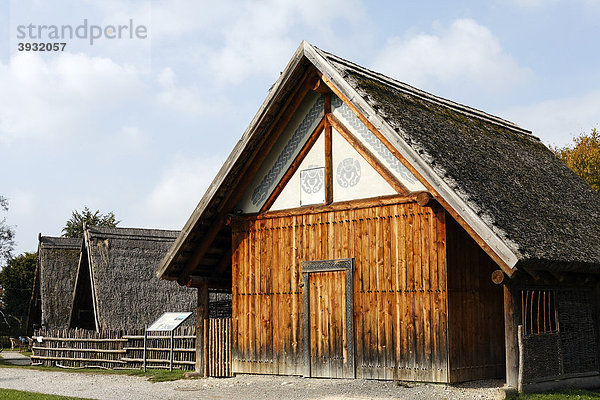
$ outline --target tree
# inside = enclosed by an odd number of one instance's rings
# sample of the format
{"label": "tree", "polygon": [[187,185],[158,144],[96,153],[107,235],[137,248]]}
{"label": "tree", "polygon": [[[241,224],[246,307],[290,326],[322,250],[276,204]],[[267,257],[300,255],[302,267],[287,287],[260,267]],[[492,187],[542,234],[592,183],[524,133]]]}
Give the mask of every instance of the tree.
{"label": "tree", "polygon": [[[0,261],[10,259],[11,257],[14,246],[14,232],[12,228],[6,224],[6,218],[2,218],[0,221]],[[4,211],[8,211],[8,200],[0,195],[0,208]]]}
{"label": "tree", "polygon": [[594,127],[588,135],[583,134],[578,137],[574,138],[572,146],[567,146],[560,148],[551,148],[555,155],[560,159],[572,170],[585,181],[592,186],[593,189],[600,193],[600,132]]}
{"label": "tree", "polygon": [[[6,317],[11,327],[9,334],[14,335],[20,335],[25,333],[25,325],[29,308],[30,300],[33,287],[35,271],[37,264],[37,253],[26,253],[10,259],[0,272],[0,285],[2,288],[1,303],[0,308]],[[0,326],[5,321],[0,317]]]}
{"label": "tree", "polygon": [[106,214],[101,214],[98,209],[92,213],[86,205],[80,214],[77,210],[73,210],[71,218],[67,222],[65,226],[62,230],[62,236],[70,238],[79,238],[83,237],[83,229],[84,221],[86,225],[113,227],[116,227],[120,221],[117,221],[113,211]]}

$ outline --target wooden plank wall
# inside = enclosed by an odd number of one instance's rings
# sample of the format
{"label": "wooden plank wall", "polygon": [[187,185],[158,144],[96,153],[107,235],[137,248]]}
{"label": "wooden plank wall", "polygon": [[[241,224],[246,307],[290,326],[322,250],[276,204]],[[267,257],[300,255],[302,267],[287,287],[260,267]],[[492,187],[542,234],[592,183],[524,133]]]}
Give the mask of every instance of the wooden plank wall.
{"label": "wooden plank wall", "polygon": [[233,258],[232,262],[233,284],[233,372],[276,374],[302,374],[302,310],[301,261],[346,258],[355,258],[354,285],[356,372],[358,378],[393,379],[442,382],[447,381],[447,354],[445,213],[439,206],[423,207],[413,202],[355,209],[327,211],[302,215],[284,215],[238,219],[233,222]]}
{"label": "wooden plank wall", "polygon": [[450,382],[456,382],[488,378],[503,378],[505,371],[503,305],[503,285],[494,285],[491,279],[492,272],[498,268],[494,261],[485,253],[451,217],[447,216],[448,310],[450,364]]}

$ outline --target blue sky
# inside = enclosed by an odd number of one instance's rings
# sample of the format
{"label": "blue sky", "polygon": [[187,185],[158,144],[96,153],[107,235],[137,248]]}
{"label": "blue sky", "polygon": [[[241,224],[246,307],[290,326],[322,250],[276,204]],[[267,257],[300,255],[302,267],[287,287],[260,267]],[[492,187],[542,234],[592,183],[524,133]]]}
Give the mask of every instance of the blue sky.
{"label": "blue sky", "polygon": [[[318,1],[128,1],[0,1],[0,185],[0,195],[9,198],[10,211],[3,214],[16,231],[17,253],[36,250],[38,234],[59,235],[72,210],[85,206],[105,212],[114,211],[123,226],[180,229],[261,104],[271,86],[303,39],[321,48],[425,90],[505,118],[533,131],[546,144],[563,145],[600,124],[600,76],[598,42],[600,35],[600,0],[379,1],[367,2],[348,0]],[[88,39],[67,39],[64,52],[18,52],[18,25],[81,25],[86,19],[89,25],[106,26],[133,23],[147,27],[147,38],[99,39],[91,46]]]}

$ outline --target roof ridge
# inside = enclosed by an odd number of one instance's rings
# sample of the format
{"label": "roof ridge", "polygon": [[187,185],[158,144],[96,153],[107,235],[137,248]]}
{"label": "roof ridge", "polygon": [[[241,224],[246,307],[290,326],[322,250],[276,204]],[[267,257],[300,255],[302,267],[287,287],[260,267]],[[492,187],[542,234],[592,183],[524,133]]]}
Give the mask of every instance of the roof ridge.
{"label": "roof ridge", "polygon": [[525,129],[510,121],[478,109],[455,102],[422,90],[378,72],[369,69],[313,46],[328,61],[333,61],[368,77],[376,79],[385,84],[391,85],[396,89],[420,98],[420,99],[444,106],[460,113],[486,121],[525,135],[533,139],[541,140],[529,130]]}
{"label": "roof ridge", "polygon": [[165,239],[174,240],[179,235],[180,231],[176,230],[170,230],[150,228],[113,227],[93,226],[87,226],[85,229],[93,235],[100,235],[125,238],[148,239]]}
{"label": "roof ridge", "polygon": [[76,248],[80,247],[83,239],[81,238],[70,238],[59,236],[60,237],[50,236],[43,236],[40,234],[38,239],[41,246],[48,248]]}

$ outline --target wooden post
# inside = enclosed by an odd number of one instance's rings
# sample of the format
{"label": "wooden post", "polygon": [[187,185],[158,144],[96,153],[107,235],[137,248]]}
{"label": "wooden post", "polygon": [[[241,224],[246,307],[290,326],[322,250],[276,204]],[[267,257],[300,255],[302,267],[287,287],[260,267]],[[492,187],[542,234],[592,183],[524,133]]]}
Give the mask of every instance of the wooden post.
{"label": "wooden post", "polygon": [[170,333],[170,345],[169,364],[169,371],[172,372],[173,368],[173,363],[174,343],[174,328]]}
{"label": "wooden post", "polygon": [[517,380],[517,386],[518,392],[523,392],[523,370],[524,364],[523,341],[523,326],[518,324],[517,336],[518,334],[519,362]]}
{"label": "wooden post", "polygon": [[505,337],[506,372],[506,385],[516,389],[518,386],[519,364],[519,357],[517,331],[517,315],[518,317],[516,300],[510,288],[506,282],[504,285],[504,315]]}
{"label": "wooden post", "polygon": [[197,318],[196,325],[196,359],[195,368],[196,372],[205,373],[205,368],[204,357],[206,344],[204,340],[205,320],[208,319],[209,314],[208,305],[208,285],[206,281],[202,281],[199,285],[198,290]]}
{"label": "wooden post", "polygon": [[145,329],[144,329],[143,348],[143,371],[146,372],[146,367],[147,349],[147,325]]}

